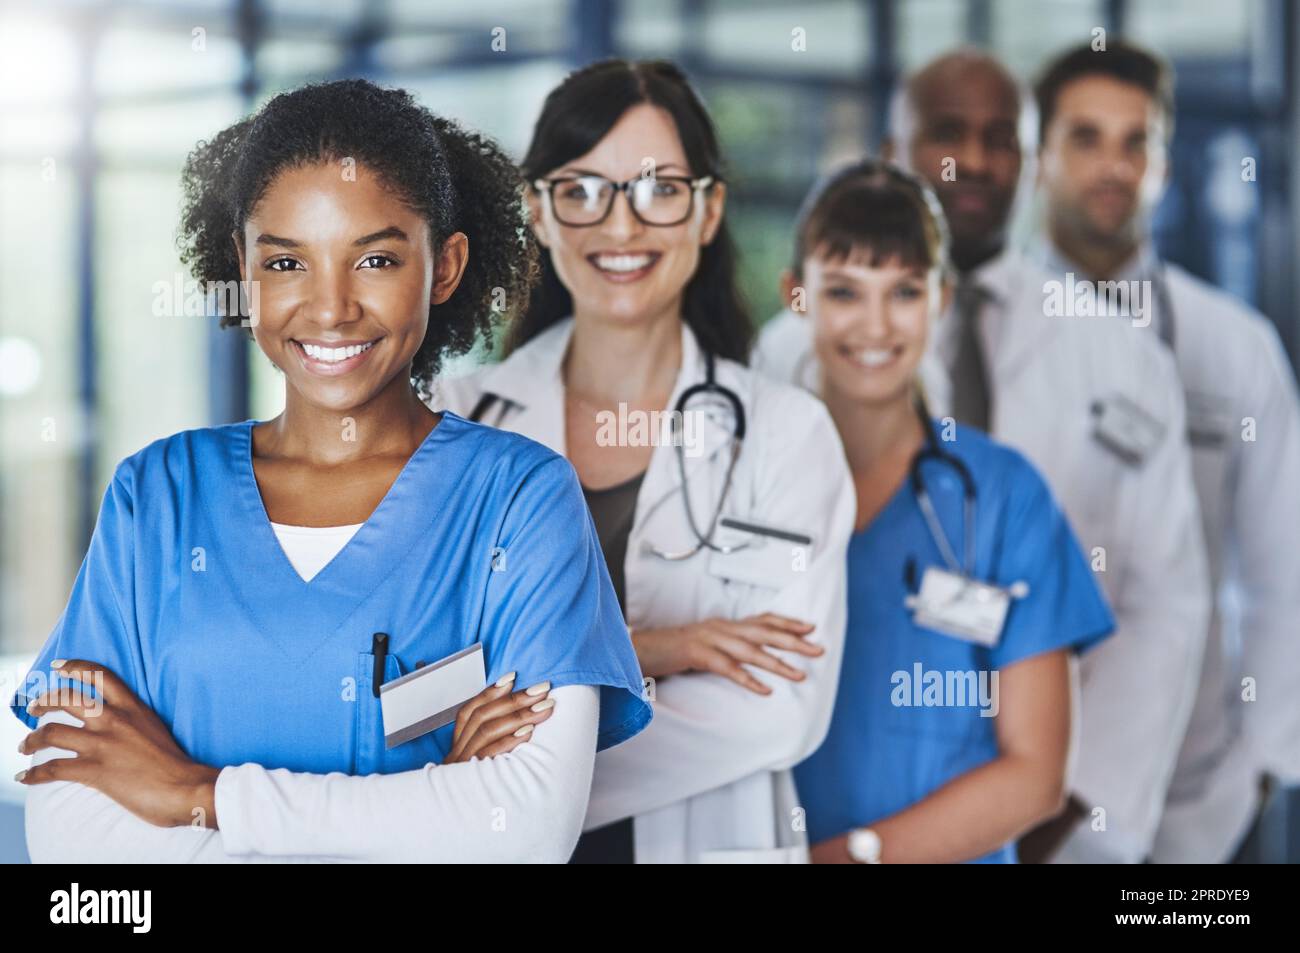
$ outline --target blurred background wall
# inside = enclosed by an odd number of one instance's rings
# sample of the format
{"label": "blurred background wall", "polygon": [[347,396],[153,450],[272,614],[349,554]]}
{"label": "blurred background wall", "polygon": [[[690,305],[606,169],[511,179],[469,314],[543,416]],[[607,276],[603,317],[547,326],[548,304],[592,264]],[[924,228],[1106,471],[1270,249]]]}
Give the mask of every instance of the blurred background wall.
{"label": "blurred background wall", "polygon": [[[183,280],[175,249],[179,168],[188,149],[279,90],[311,80],[360,75],[413,90],[427,106],[495,135],[515,156],[521,154],[544,95],[568,70],[604,56],[672,57],[692,75],[720,126],[731,167],[729,212],[742,250],[747,292],[760,319],[778,310],[776,280],[789,255],[791,214],[815,175],[827,165],[878,145],[889,97],[901,73],[958,44],[972,43],[995,51],[1026,79],[1057,49],[1089,39],[1094,26],[1153,47],[1171,60],[1179,76],[1172,181],[1159,214],[1158,241],[1166,256],[1262,309],[1278,326],[1294,360],[1298,341],[1296,244],[1300,191],[1290,146],[1297,141],[1297,9],[1287,0],[760,0],[330,0],[1,0],[0,5],[0,657],[28,659],[45,639],[63,608],[114,463],[156,438],[185,428],[277,414],[282,398],[278,375],[246,338],[198,315],[156,314],[156,300]],[[5,717],[0,744],[19,738],[17,720]],[[1257,181],[1242,182],[1241,159],[1256,158]],[[18,796],[10,771],[0,775],[0,795]],[[795,28],[805,31],[806,52],[791,49]]]}

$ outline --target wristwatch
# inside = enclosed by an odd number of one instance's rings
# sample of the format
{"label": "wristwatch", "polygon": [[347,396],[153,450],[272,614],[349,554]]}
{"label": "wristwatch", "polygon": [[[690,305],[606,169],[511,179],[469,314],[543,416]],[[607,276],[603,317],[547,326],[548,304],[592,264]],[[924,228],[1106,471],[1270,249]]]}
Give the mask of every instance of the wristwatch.
{"label": "wristwatch", "polygon": [[849,832],[847,839],[847,850],[852,859],[858,863],[875,864],[881,863],[882,843],[880,836],[873,830],[869,828],[859,828]]}

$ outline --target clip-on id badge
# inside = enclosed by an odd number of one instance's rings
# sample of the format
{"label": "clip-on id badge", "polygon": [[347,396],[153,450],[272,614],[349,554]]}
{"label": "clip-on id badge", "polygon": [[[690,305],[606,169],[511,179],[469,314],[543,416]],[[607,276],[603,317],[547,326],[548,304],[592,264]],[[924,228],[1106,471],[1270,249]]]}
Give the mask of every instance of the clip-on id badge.
{"label": "clip-on id badge", "polygon": [[476,643],[443,659],[429,664],[380,686],[381,713],[386,745],[389,749],[453,722],[461,705],[487,687],[481,642]]}
{"label": "clip-on id badge", "polygon": [[1011,600],[1028,592],[1024,582],[1005,588],[980,582],[958,573],[929,566],[923,573],[919,593],[906,597],[905,605],[913,610],[913,620],[917,625],[991,648],[997,645],[1004,627]]}
{"label": "clip-on id badge", "polygon": [[1140,465],[1164,437],[1165,428],[1162,423],[1134,402],[1123,395],[1116,394],[1093,405],[1092,411],[1095,418],[1094,436],[1123,460],[1132,465]]}

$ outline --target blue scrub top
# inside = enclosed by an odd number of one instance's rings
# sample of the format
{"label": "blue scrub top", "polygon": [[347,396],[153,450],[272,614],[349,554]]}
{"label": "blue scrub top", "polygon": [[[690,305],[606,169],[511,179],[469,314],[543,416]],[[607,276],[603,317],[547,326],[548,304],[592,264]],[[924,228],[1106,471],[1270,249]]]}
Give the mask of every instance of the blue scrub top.
{"label": "blue scrub top", "polygon": [[[977,487],[975,577],[1006,586],[1021,580],[1029,585],[1027,597],[1012,602],[999,643],[990,648],[917,626],[903,603],[927,567],[948,568],[929,531],[908,478],[868,527],[852,536],[849,549],[849,608],[843,664],[831,726],[822,746],[794,772],[812,844],[891,816],[998,755],[994,717],[983,716],[994,683],[985,673],[981,700],[979,674],[1001,669],[1037,654],[1066,647],[1084,651],[1111,633],[1115,622],[1074,535],[1042,477],[1023,456],[974,429],[957,426],[955,439],[941,445],[965,463]],[[928,460],[922,466],[923,482],[957,558],[965,551],[962,482],[951,465]],[[976,862],[1016,862],[1015,844],[1010,843]],[[944,688],[937,687],[934,672],[941,673]]]}
{"label": "blue scrub top", "polygon": [[158,441],[119,464],[104,497],[93,537],[66,608],[10,707],[31,728],[37,723],[24,706],[52,686],[51,659],[82,659],[107,665],[163,719],[182,748],[199,763],[220,767],[248,762],[306,772],[393,773],[441,762],[450,748],[454,724],[386,750],[379,701],[373,694],[372,634],[389,634],[384,682],[481,641],[488,682],[514,670],[518,689],[549,680],[554,688],[574,683],[601,686],[598,751],[632,737],[652,719],[639,668],[576,475],[567,460],[537,442],[444,413],[368,520],[334,559],[309,582],[297,575],[274,535],[253,473],[252,421],[189,431]]}

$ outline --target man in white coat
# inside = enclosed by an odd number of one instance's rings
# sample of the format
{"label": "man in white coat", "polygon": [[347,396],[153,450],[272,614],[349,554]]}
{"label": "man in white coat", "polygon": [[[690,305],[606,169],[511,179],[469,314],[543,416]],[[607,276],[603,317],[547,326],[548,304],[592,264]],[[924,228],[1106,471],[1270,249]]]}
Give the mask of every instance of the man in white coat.
{"label": "man in white coat", "polygon": [[[892,156],[932,184],[948,219],[957,284],[953,307],[936,330],[927,383],[933,413],[952,413],[1025,453],[1047,478],[1092,562],[1118,622],[1116,636],[1082,660],[1080,733],[1067,812],[1021,846],[1022,859],[1137,862],[1149,855],[1178,746],[1190,714],[1210,607],[1204,551],[1184,431],[1184,405],[1173,360],[1145,328],[1093,319],[1047,316],[1047,275],[1007,247],[1006,233],[1023,167],[1021,91],[1004,67],[983,53],[963,51],[939,58],[911,78],[894,104]],[[762,366],[789,380],[806,375],[807,331],[800,315],[788,314],[768,324],[761,344]]]}
{"label": "man in white coat", "polygon": [[1187,430],[1216,600],[1195,707],[1179,755],[1151,859],[1166,862],[1224,862],[1232,857],[1257,814],[1261,779],[1269,773],[1293,783],[1300,778],[1300,483],[1300,410],[1294,376],[1274,327],[1263,316],[1156,256],[1150,237],[1150,216],[1164,186],[1172,121],[1172,75],[1167,65],[1145,50],[1112,42],[1104,52],[1085,46],[1068,51],[1048,65],[1036,87],[1042,135],[1040,179],[1045,199],[1047,234],[1036,253],[1052,273],[1092,293],[1099,310],[1123,311],[1123,298],[1144,300],[1158,334],[1176,358],[1188,409]]}

